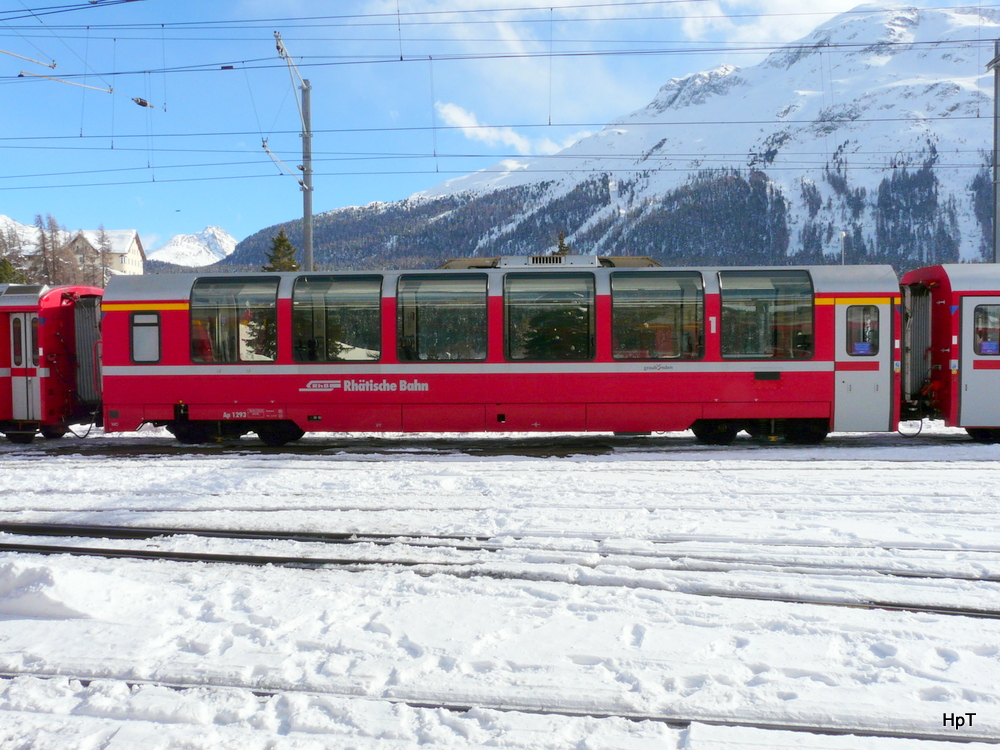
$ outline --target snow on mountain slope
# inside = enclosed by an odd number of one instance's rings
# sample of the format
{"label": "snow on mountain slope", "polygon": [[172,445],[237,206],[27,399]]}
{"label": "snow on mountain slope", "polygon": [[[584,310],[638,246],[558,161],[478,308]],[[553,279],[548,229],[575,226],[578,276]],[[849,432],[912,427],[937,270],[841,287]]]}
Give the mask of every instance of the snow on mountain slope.
{"label": "snow on mountain slope", "polygon": [[38,231],[36,227],[32,226],[24,225],[4,215],[0,215],[0,235],[6,237],[9,235],[16,237],[22,247],[34,247],[37,241]]}
{"label": "snow on mountain slope", "polygon": [[147,255],[147,259],[184,266],[199,267],[213,264],[227,257],[235,250],[238,241],[219,227],[211,226],[199,233],[175,236],[164,245]]}
{"label": "snow on mountain slope", "polygon": [[[757,65],[743,69],[727,65],[669,81],[647,107],[623,117],[555,155],[507,161],[416,195],[416,199],[467,193],[478,195],[515,186],[543,184],[561,174],[546,190],[552,199],[567,194],[581,183],[601,175],[628,188],[618,195],[613,188],[604,214],[641,212],[643,205],[682,185],[702,170],[727,168],[762,172],[788,202],[789,253],[802,249],[807,231],[820,236],[822,252],[840,254],[840,231],[851,231],[860,245],[877,246],[877,200],[887,178],[929,167],[934,175],[937,205],[951,208],[960,258],[973,261],[981,257],[985,233],[976,215],[973,181],[988,162],[992,136],[992,76],[984,69],[989,56],[976,42],[998,36],[1000,13],[994,10],[861,7],[823,24],[807,37],[776,51]],[[541,200],[525,210],[544,211]]]}

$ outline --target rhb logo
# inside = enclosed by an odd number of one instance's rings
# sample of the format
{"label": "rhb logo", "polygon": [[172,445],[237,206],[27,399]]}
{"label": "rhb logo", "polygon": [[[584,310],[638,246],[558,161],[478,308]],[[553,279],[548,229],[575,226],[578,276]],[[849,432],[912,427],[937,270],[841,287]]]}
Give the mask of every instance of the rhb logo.
{"label": "rhb logo", "polygon": [[299,389],[300,392],[317,393],[328,393],[339,390],[346,392],[426,392],[430,390],[430,384],[416,379],[410,380],[402,379],[391,381],[385,378],[378,379],[372,378],[364,378],[360,379],[328,380],[312,380],[304,387]]}
{"label": "rhb logo", "polygon": [[304,387],[299,389],[300,392],[330,392],[341,389],[343,383],[339,380],[312,380]]}

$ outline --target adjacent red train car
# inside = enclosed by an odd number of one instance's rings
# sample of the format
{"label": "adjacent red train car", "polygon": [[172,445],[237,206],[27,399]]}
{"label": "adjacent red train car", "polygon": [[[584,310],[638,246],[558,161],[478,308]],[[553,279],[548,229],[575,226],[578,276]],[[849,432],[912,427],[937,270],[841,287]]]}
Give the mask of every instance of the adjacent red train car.
{"label": "adjacent red train car", "polygon": [[46,438],[62,437],[70,425],[92,423],[99,407],[97,349],[99,337],[98,314],[101,289],[84,286],[56,287],[0,284],[0,429],[12,442],[29,443],[39,431]]}
{"label": "adjacent red train car", "polygon": [[120,276],[110,281],[102,303],[104,419],[107,431],[134,430],[144,423],[165,425],[183,442],[197,442],[255,431],[265,443],[280,444],[301,437],[305,431],[595,431],[640,432],[692,429],[703,442],[725,444],[741,430],[804,442],[820,441],[829,431],[892,431],[900,418],[899,283],[891,267],[660,268],[634,266],[632,261],[584,256],[539,256],[467,261],[441,270],[291,274]]}
{"label": "adjacent red train car", "polygon": [[1000,266],[989,264],[950,264],[919,269],[905,274],[902,283],[907,318],[904,339],[905,376],[903,394],[905,415],[943,419],[947,425],[964,427],[974,439],[984,442],[1000,442]]}

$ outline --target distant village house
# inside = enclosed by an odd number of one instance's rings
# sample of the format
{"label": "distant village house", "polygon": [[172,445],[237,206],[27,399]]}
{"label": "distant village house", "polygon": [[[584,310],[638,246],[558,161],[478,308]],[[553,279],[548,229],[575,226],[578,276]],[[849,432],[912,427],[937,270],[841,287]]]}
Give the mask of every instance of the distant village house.
{"label": "distant village house", "polygon": [[143,273],[146,256],[137,230],[109,230],[104,232],[107,242],[102,256],[102,251],[99,231],[91,230],[78,230],[64,246],[72,253],[82,268],[90,258],[97,258],[105,271],[105,281],[112,275],[139,275]]}

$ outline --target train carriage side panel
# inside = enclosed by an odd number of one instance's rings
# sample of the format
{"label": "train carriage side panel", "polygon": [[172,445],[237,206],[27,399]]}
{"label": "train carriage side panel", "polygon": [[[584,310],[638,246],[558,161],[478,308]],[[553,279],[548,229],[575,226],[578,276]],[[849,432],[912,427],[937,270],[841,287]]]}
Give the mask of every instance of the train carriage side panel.
{"label": "train carriage side panel", "polygon": [[[13,419],[12,362],[10,313],[0,306],[0,422],[5,422]],[[9,284],[0,284],[0,299],[10,286]]]}
{"label": "train carriage side panel", "polygon": [[931,306],[930,362],[925,391],[929,411],[953,426],[966,427],[974,437],[1000,437],[1000,267],[993,264],[944,264],[914,271],[904,276],[904,285],[919,291],[915,296]]}
{"label": "train carriage side panel", "polygon": [[77,354],[76,311],[78,306],[92,303],[103,293],[99,288],[83,286],[64,286],[51,289],[42,285],[0,285],[0,344],[3,354],[0,364],[0,429],[14,442],[30,442],[38,431],[50,438],[62,436],[70,425],[90,422],[94,405],[89,393],[81,394],[79,376],[80,359]]}
{"label": "train carriage side panel", "polygon": [[105,427],[108,432],[136,430],[145,421],[166,421],[174,418],[176,401],[186,401],[180,383],[191,373],[190,292],[196,275],[115,276],[110,280],[102,302],[102,385]]}
{"label": "train carriage side panel", "polygon": [[1000,267],[992,264],[943,264],[911,271],[905,275],[902,283],[908,299],[907,322],[907,351],[904,355],[908,368],[907,378],[911,383],[911,409],[913,413],[943,419],[947,425],[965,427],[971,431],[986,430],[1000,438],[1000,364]]}
{"label": "train carriage side panel", "polygon": [[[840,358],[839,308],[891,306],[895,279],[890,270],[810,268],[661,268],[617,270],[579,262],[572,269],[517,267],[517,262],[491,270],[356,272],[303,274],[119,277],[110,282],[103,305],[105,414],[109,430],[135,429],[143,422],[195,421],[214,424],[290,420],[303,430],[415,430],[428,431],[595,430],[640,431],[684,429],[703,419],[740,427],[747,421],[809,420],[853,428],[872,410],[858,407],[836,419],[837,402],[843,410],[855,396],[836,396],[835,372],[882,392],[892,390],[892,315],[882,309],[876,340],[871,316],[851,330],[868,332],[862,347]],[[508,336],[521,337],[505,296],[507,280],[521,278],[515,285],[536,310],[523,313],[558,320],[546,299],[569,299],[587,287],[590,301],[560,303],[571,319],[591,309],[590,343],[584,356],[544,351],[528,356],[509,350]],[[367,277],[381,280],[376,301],[380,342],[368,344],[342,330],[322,294],[296,302],[294,289],[357,283]],[[460,317],[443,324],[429,321],[448,319],[448,310],[434,308],[439,280],[481,278],[478,319],[486,332],[470,358]],[[198,289],[243,284],[269,287],[269,317],[257,319],[248,307],[245,316],[191,310]],[[227,346],[243,347],[251,324],[277,333],[267,356],[253,357],[211,351],[226,342],[225,329],[243,332]],[[616,280],[639,293],[660,289],[637,304],[642,319],[629,329],[614,328]],[[677,294],[698,280],[698,304],[677,317],[660,316],[656,294]],[[447,344],[443,354],[431,347],[416,355],[408,349],[419,326],[432,326],[431,338]],[[398,295],[420,288],[429,279],[429,308]],[[877,404],[885,430],[893,415],[889,395]],[[352,353],[312,357],[311,351],[332,346]],[[740,288],[723,304],[722,278]],[[567,343],[554,328],[547,339],[558,349]],[[782,297],[781,284],[798,284],[792,298]],[[583,284],[566,291],[567,271]],[[849,357],[876,359],[857,367]],[[522,273],[547,282],[527,284]],[[308,336],[297,328],[310,325]]]}
{"label": "train carriage side panel", "polygon": [[825,330],[826,356],[833,362],[835,389],[833,429],[839,431],[885,431],[894,429],[898,420],[898,386],[894,321],[899,298],[898,279],[890,266],[831,266],[812,269],[817,291],[817,318],[824,313],[832,319]]}

